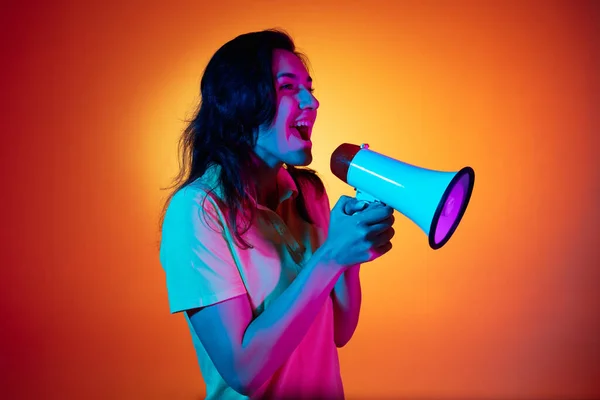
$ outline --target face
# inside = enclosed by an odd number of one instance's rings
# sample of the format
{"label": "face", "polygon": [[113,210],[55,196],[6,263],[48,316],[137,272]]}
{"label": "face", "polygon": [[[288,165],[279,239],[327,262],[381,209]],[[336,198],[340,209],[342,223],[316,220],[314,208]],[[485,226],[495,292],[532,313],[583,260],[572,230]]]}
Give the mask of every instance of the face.
{"label": "face", "polygon": [[273,60],[273,71],[276,94],[276,115],[271,125],[260,127],[255,152],[260,157],[270,166],[275,167],[284,163],[296,166],[305,166],[310,164],[312,160],[312,145],[311,138],[312,130],[317,114],[319,103],[312,93],[312,80],[301,60],[293,53],[283,50],[275,50]]}

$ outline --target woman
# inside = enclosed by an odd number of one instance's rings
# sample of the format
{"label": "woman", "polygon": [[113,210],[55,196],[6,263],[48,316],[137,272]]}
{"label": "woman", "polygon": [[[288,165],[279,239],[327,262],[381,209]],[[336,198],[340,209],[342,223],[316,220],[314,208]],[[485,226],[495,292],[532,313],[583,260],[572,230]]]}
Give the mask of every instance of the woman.
{"label": "woman", "polygon": [[339,399],[344,398],[337,349],[349,341],[357,325],[361,299],[358,272],[361,264],[375,259],[391,249],[393,209],[382,205],[363,206],[348,196],[342,196],[331,211],[323,184],[314,171],[305,168],[312,160],[310,139],[319,104],[314,95],[305,57],[296,51],[293,41],[282,31],[269,30],[241,35],[222,46],[209,61],[201,81],[201,105],[182,136],[183,166],[167,204],[163,222],[160,257],[165,273],[171,313],[183,312],[190,330],[209,399]]}

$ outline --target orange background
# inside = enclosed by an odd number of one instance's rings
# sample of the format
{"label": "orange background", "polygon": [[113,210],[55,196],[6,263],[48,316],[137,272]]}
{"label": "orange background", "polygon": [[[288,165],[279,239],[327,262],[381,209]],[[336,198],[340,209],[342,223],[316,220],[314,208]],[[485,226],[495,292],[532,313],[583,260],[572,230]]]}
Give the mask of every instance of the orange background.
{"label": "orange background", "polygon": [[157,252],[157,222],[165,187],[177,171],[176,141],[198,98],[199,82],[204,66],[217,48],[240,33],[271,27],[285,27],[310,58],[321,108],[314,134],[314,167],[321,173],[333,202],[341,195],[354,193],[328,171],[329,156],[338,144],[368,142],[375,151],[428,168],[453,171],[470,164],[478,174],[471,204],[453,239],[440,251],[429,250],[425,235],[408,220],[399,216],[393,253],[362,268],[363,312],[355,337],[340,353],[348,399],[553,399],[600,398],[599,207],[600,151],[600,3],[593,1],[437,1],[294,2],[221,0],[186,2],[4,2],[1,13],[2,89],[2,241],[0,395],[8,399],[201,399],[204,389],[184,317],[169,315],[163,275]]}

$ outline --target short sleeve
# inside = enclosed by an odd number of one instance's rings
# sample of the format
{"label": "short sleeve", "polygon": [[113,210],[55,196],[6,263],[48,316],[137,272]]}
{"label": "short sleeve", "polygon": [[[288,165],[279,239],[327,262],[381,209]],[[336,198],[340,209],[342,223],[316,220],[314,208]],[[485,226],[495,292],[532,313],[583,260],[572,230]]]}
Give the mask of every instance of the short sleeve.
{"label": "short sleeve", "polygon": [[165,272],[170,312],[175,313],[190,309],[208,306],[244,294],[246,290],[237,268],[230,246],[223,231],[226,225],[215,201],[202,190],[192,187],[187,187],[176,193],[171,200],[164,218],[160,250],[160,261]]}

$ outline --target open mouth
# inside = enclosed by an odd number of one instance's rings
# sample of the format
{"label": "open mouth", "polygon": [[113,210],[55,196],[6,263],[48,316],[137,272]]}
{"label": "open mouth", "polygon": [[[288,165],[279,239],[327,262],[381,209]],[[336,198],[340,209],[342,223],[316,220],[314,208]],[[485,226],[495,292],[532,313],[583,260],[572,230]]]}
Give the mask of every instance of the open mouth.
{"label": "open mouth", "polygon": [[310,139],[309,134],[309,127],[307,126],[292,126],[293,129],[297,130],[297,131],[302,139],[306,141],[307,141]]}

